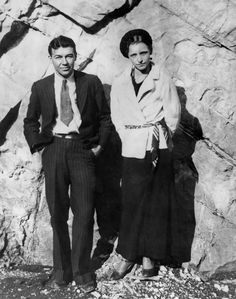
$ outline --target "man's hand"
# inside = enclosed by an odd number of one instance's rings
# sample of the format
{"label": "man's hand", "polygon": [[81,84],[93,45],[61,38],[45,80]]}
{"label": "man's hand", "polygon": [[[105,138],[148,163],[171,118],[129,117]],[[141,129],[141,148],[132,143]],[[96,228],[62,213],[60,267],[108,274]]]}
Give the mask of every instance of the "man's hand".
{"label": "man's hand", "polygon": [[96,157],[100,154],[103,149],[102,148],[100,145],[97,146],[91,149],[93,153]]}

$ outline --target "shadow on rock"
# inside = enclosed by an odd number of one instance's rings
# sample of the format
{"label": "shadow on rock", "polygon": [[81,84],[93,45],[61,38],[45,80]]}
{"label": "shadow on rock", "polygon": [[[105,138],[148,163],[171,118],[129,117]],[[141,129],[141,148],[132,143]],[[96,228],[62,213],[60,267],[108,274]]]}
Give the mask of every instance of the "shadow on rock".
{"label": "shadow on rock", "polygon": [[198,182],[198,173],[192,159],[192,155],[194,152],[197,141],[202,139],[203,137],[202,129],[198,119],[187,111],[186,106],[187,99],[184,88],[180,87],[177,87],[177,91],[181,102],[181,118],[179,126],[173,137],[174,147],[173,151],[175,175],[176,195],[177,206],[176,207],[176,212],[178,219],[178,233],[179,239],[177,244],[180,262],[188,262],[191,258],[191,248],[194,236],[195,226],[194,199],[196,182]]}
{"label": "shadow on rock", "polygon": [[6,140],[6,136],[8,132],[16,120],[17,120],[20,106],[21,105],[21,101],[20,101],[12,108],[11,108],[4,118],[0,121],[0,146],[3,145]]}
{"label": "shadow on rock", "polygon": [[[113,125],[109,141],[104,150],[96,160],[96,186],[95,203],[96,217],[100,238],[93,253],[92,265],[95,270],[101,267],[104,262],[108,259],[114,248],[114,242],[117,237],[119,229],[121,209],[121,184],[120,186],[122,169],[121,145],[121,141]],[[107,84],[103,84],[104,90],[109,106],[110,104],[110,94],[111,86]]]}

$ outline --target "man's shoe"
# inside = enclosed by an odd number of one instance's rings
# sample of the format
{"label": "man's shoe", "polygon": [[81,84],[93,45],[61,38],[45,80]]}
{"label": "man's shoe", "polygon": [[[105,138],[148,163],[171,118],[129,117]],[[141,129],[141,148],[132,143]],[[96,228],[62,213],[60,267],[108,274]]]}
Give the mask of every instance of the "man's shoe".
{"label": "man's shoe", "polygon": [[61,280],[59,281],[54,278],[49,278],[49,279],[42,282],[42,284],[44,287],[48,287],[54,289],[58,289],[63,288],[67,286],[69,282],[67,282],[63,280]]}
{"label": "man's shoe", "polygon": [[94,280],[90,281],[84,284],[77,285],[79,289],[83,291],[84,293],[88,293],[93,292],[96,288],[96,281],[92,281]]}

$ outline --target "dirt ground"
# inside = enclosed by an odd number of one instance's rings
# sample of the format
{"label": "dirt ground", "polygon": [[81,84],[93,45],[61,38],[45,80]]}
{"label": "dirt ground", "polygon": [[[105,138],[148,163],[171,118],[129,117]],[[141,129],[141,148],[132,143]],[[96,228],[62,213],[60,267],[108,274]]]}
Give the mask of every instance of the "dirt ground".
{"label": "dirt ground", "polygon": [[97,277],[97,290],[89,294],[82,293],[73,283],[62,289],[51,289],[41,283],[47,279],[52,270],[49,266],[35,265],[29,265],[13,266],[6,268],[0,268],[0,298],[3,299],[61,299],[88,298],[94,299],[98,298],[115,299],[120,299],[124,298],[129,299],[135,298],[150,299],[207,299],[216,298],[223,299],[236,298],[236,273],[227,273],[216,275],[208,281],[203,276],[196,274],[196,271],[182,268],[173,268],[165,266],[160,266],[159,274],[150,280],[143,280],[140,266],[135,266],[131,272],[123,279],[118,281],[113,281],[109,278],[112,271],[112,264],[114,264],[114,255],[99,269],[96,271]]}

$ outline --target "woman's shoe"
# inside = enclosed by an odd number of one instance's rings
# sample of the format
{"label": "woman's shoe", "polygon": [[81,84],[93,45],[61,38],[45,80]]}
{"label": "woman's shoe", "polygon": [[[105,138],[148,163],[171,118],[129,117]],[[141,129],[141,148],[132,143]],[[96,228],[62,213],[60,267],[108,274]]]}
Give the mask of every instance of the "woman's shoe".
{"label": "woman's shoe", "polygon": [[157,270],[154,266],[154,268],[148,269],[142,269],[142,276],[145,278],[147,278],[155,276],[158,274],[158,268]]}
{"label": "woman's shoe", "polygon": [[128,274],[130,272],[134,265],[134,263],[124,259],[122,259],[122,260],[119,264],[117,268],[118,269],[114,269],[111,275],[111,279],[116,280],[118,280],[124,278],[126,274]]}
{"label": "woman's shoe", "polygon": [[151,276],[156,276],[158,274],[158,270],[155,266],[155,264],[154,260],[153,260],[148,257],[143,257],[142,264],[143,268],[142,271],[142,275],[144,278],[153,277]]}

